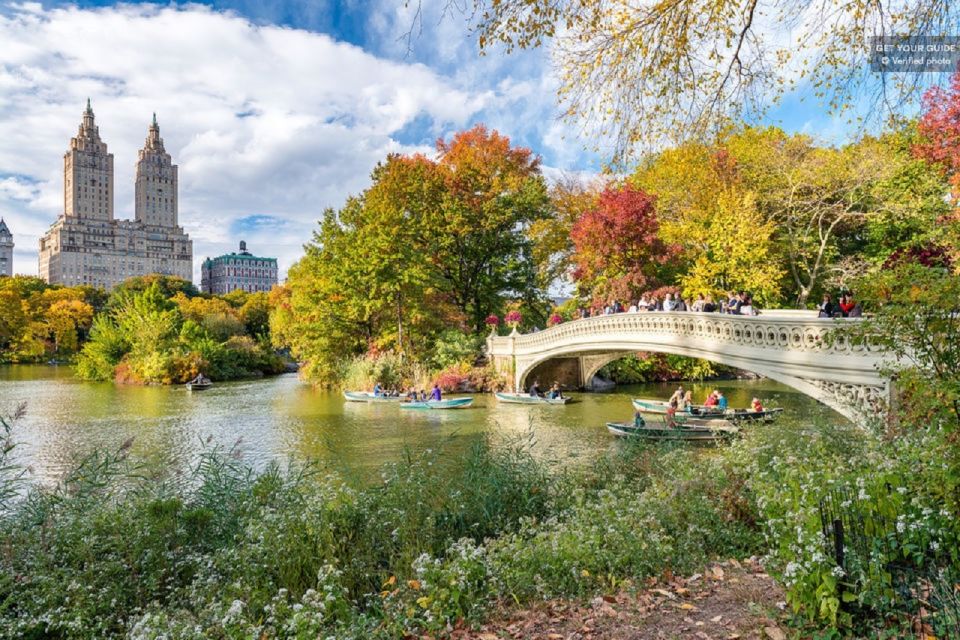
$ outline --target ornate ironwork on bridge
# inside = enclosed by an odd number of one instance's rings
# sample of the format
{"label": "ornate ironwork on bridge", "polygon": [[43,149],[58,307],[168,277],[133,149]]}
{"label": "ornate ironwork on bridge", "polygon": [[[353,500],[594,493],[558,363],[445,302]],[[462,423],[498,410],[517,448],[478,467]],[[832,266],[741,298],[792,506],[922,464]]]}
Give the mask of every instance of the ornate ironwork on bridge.
{"label": "ornate ironwork on bridge", "polygon": [[629,354],[640,352],[655,352],[701,358],[771,378],[813,397],[853,420],[861,422],[873,415],[882,415],[888,405],[892,384],[880,374],[879,368],[887,355],[870,345],[852,343],[842,337],[826,338],[841,323],[859,320],[822,319],[806,312],[786,312],[768,311],[759,316],[740,316],[709,313],[672,312],[622,313],[567,322],[539,332],[489,337],[487,341],[488,356],[500,372],[511,377],[518,389],[524,388],[527,376],[537,365],[553,358],[576,357],[580,359],[580,383],[585,388],[605,364]]}

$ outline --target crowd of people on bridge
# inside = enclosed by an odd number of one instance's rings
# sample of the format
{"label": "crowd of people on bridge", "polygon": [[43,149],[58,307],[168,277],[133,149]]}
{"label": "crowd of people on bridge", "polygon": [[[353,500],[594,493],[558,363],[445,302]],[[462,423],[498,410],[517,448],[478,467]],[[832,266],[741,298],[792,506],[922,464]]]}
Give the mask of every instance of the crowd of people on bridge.
{"label": "crowd of people on bridge", "polygon": [[844,317],[862,317],[862,310],[860,304],[854,300],[851,292],[842,292],[838,301],[834,302],[831,295],[825,293],[822,301],[818,306],[819,317],[831,318]]}
{"label": "crowd of people on bridge", "polygon": [[[673,312],[684,311],[754,316],[759,315],[760,311],[754,301],[752,293],[745,291],[730,291],[725,298],[718,301],[711,295],[700,294],[695,299],[682,297],[678,294],[666,293],[662,297],[644,294],[639,299],[631,301],[626,304],[618,300],[612,300],[603,306],[581,307],[577,312],[577,317],[582,318],[623,313],[655,312],[660,311]],[[834,302],[831,294],[825,294],[822,301],[818,306],[818,316],[823,317],[862,317],[861,305],[855,301],[850,291],[841,292],[838,302]]]}
{"label": "crowd of people on bridge", "polygon": [[664,311],[670,312],[685,311],[742,315],[758,315],[759,311],[754,302],[752,293],[744,291],[730,291],[725,299],[717,300],[711,295],[700,294],[695,299],[689,298],[685,299],[678,294],[667,293],[662,296],[644,294],[639,299],[631,301],[625,306],[620,300],[611,300],[607,305],[579,308],[578,317],[583,318],[620,313],[630,313]]}

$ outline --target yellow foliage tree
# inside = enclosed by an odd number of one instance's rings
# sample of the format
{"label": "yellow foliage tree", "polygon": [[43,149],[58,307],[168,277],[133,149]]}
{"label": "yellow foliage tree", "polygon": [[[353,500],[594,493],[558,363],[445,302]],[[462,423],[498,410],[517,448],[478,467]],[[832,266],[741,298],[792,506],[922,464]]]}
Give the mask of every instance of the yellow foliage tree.
{"label": "yellow foliage tree", "polygon": [[775,226],[771,221],[765,220],[758,210],[754,194],[733,188],[727,188],[720,192],[708,208],[702,211],[696,224],[686,225],[684,236],[687,250],[695,256],[693,264],[685,275],[681,276],[680,283],[683,295],[693,297],[700,294],[717,296],[730,290],[750,292],[759,303],[768,304],[778,299],[783,271],[771,257]]}

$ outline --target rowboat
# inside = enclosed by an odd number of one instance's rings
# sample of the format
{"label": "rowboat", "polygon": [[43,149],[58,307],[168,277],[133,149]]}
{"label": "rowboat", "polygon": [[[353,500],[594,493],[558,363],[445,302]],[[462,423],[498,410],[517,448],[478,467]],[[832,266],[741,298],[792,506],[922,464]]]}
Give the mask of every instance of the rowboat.
{"label": "rowboat", "polygon": [[[782,412],[782,408],[767,409],[760,411],[749,409],[734,408],[725,410],[699,405],[693,405],[685,409],[676,410],[676,416],[687,416],[697,418],[721,418],[732,422],[761,420],[772,423]],[[641,413],[653,415],[666,415],[670,405],[667,401],[644,399],[634,399],[632,403],[635,409]]]}
{"label": "rowboat", "polygon": [[212,380],[200,375],[184,385],[188,391],[200,391],[208,389],[213,386]]}
{"label": "rowboat", "polygon": [[624,423],[608,422],[607,427],[609,432],[617,437],[630,438],[637,438],[651,440],[707,443],[723,441],[733,437],[738,431],[735,427],[708,428],[702,427],[670,427],[642,422],[638,425],[631,423]]}
{"label": "rowboat", "polygon": [[469,407],[473,402],[473,398],[451,398],[451,399],[436,401],[433,400],[404,402],[400,403],[400,407],[404,409],[437,410],[438,409],[459,409]]}
{"label": "rowboat", "polygon": [[498,400],[505,403],[533,405],[547,404],[552,405],[564,405],[572,401],[570,397],[555,398],[551,398],[536,396],[531,396],[526,394],[498,392],[494,394]]}
{"label": "rowboat", "polygon": [[345,400],[353,402],[399,402],[402,398],[399,396],[391,396],[377,395],[370,392],[360,391],[361,392],[351,391],[344,391],[343,393]]}

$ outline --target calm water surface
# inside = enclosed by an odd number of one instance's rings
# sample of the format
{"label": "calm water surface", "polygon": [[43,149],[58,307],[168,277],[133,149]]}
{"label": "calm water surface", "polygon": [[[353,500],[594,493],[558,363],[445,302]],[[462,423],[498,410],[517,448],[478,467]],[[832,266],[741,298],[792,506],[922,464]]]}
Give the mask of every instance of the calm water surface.
{"label": "calm water surface", "polygon": [[[631,397],[668,397],[677,385],[657,384],[623,387],[606,394],[574,394],[578,402],[565,407],[504,405],[487,395],[476,395],[473,408],[453,411],[401,411],[396,405],[345,403],[339,394],[312,390],[293,374],[260,380],[220,383],[208,391],[191,394],[181,387],[140,387],[78,381],[67,366],[0,366],[0,413],[9,414],[20,401],[27,401],[27,416],[16,425],[17,459],[30,467],[33,479],[43,482],[55,481],[81,457],[100,447],[116,448],[133,436],[132,456],[154,467],[175,469],[190,465],[205,447],[238,445],[243,457],[258,468],[273,460],[314,459],[344,470],[370,472],[386,462],[399,459],[406,451],[441,447],[455,455],[484,434],[521,438],[533,437],[535,454],[556,464],[583,464],[599,453],[619,445],[605,430],[605,421],[631,419]],[[826,407],[778,383],[766,380],[737,380],[692,384],[695,399],[701,400],[711,388],[722,388],[733,406],[746,406],[754,394],[768,406],[786,408],[784,420],[810,422],[843,422],[843,418]]]}

